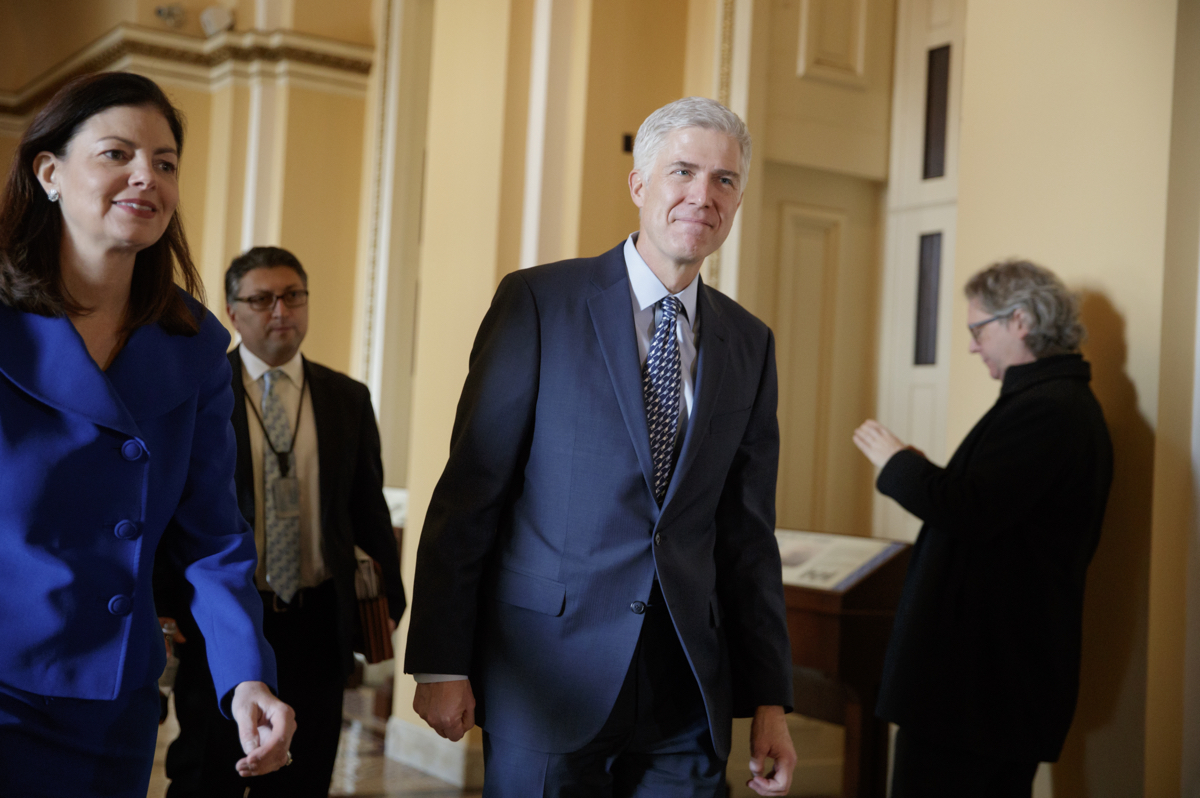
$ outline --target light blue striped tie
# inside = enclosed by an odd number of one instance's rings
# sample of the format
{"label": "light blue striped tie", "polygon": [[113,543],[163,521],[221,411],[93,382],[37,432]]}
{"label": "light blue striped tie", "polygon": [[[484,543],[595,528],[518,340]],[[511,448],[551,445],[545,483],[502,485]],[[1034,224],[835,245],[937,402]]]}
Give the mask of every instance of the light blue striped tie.
{"label": "light blue striped tie", "polygon": [[[264,497],[264,517],[266,537],[266,549],[267,581],[280,599],[286,603],[291,601],[299,589],[300,579],[300,528],[298,515],[279,516],[276,506],[275,482],[283,478],[279,460],[270,447],[264,447],[263,457]],[[289,422],[275,387],[285,376],[281,369],[273,369],[265,374],[262,407],[262,420],[265,432],[276,452],[287,452],[292,444],[292,436]],[[289,477],[296,477],[296,466],[294,454],[289,454]]]}
{"label": "light blue striped tie", "polygon": [[682,305],[676,297],[668,296],[661,300],[661,315],[648,351],[647,359],[643,369],[643,389],[653,466],[655,500],[661,505],[672,475],[674,448],[678,425],[681,370],[679,346],[677,336],[677,315]]}

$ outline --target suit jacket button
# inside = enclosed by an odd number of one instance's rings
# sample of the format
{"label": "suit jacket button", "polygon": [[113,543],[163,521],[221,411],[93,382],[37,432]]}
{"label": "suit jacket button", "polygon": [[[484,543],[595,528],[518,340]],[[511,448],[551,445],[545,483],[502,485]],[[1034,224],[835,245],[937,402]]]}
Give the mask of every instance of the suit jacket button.
{"label": "suit jacket button", "polygon": [[108,610],[112,615],[119,616],[124,616],[130,614],[132,607],[132,603],[130,597],[125,595],[116,595],[110,599],[108,606]]}
{"label": "suit jacket button", "polygon": [[114,529],[114,533],[117,538],[124,540],[131,540],[137,538],[140,533],[139,525],[134,522],[127,520],[122,520],[115,525]]}
{"label": "suit jacket button", "polygon": [[636,614],[641,615],[645,613],[646,607],[645,603],[640,601],[634,601],[630,606],[632,611]]}
{"label": "suit jacket button", "polygon": [[654,537],[654,541],[656,545],[662,545],[663,539],[661,533],[656,533]]}
{"label": "suit jacket button", "polygon": [[129,439],[121,446],[121,454],[124,459],[131,462],[140,459],[144,451],[143,447],[136,439]]}

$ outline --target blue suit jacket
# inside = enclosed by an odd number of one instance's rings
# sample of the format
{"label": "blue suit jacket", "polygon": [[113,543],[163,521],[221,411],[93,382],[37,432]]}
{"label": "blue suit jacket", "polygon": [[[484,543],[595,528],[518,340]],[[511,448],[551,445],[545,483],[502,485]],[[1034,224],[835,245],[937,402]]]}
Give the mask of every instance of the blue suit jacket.
{"label": "blue suit jacket", "polygon": [[151,588],[154,554],[165,528],[171,523],[188,580],[196,587],[193,611],[210,644],[210,659],[218,696],[224,696],[243,680],[275,681],[274,654],[261,636],[261,604],[252,582],[256,556],[251,531],[239,513],[233,487],[234,451],[229,364],[224,355],[230,337],[214,316],[187,297],[201,324],[196,336],[169,335],[156,324],[135,329],[106,373],[97,368],[69,319],[24,313],[0,304],[0,564],[0,683],[40,695],[106,700],[158,678],[166,659]]}
{"label": "blue suit jacket", "polygon": [[777,392],[772,333],[729,298],[700,285],[697,392],[679,459],[661,511],[653,498],[651,460],[630,289],[621,247],[602,255],[513,273],[504,278],[478,333],[452,436],[449,461],[433,495],[420,542],[405,671],[470,674],[478,703],[477,717],[489,732],[538,751],[575,751],[594,737],[609,714],[631,661],[644,618],[630,604],[648,600],[655,574],[705,700],[716,752],[728,756],[731,715],[750,715],[758,705],[791,705],[791,666],[778,549],[774,534],[774,497],[778,457]]}

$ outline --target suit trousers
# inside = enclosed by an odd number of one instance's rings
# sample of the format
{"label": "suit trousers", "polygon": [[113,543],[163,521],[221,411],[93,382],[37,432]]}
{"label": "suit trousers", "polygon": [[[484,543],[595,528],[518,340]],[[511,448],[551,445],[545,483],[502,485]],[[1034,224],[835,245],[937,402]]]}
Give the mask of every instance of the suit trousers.
{"label": "suit trousers", "polygon": [[242,779],[233,766],[243,755],[236,724],[220,714],[204,649],[204,641],[194,629],[182,629],[189,642],[183,643],[175,686],[176,713],[182,730],[167,752],[166,773],[171,782],[166,798],[243,798],[247,787],[252,798],[326,798],[334,766],[341,727],[344,678],[337,643],[337,600],[332,579],[315,588],[303,590],[284,612],[276,612],[273,594],[264,593],[264,635],[275,651],[278,669],[279,697],[294,708],[298,728],[291,745],[294,764],[266,776]]}
{"label": "suit trousers", "polygon": [[0,685],[0,796],[20,796],[24,798],[76,798],[90,796],[109,798],[145,798],[154,758],[159,698],[157,682],[151,682],[112,701],[46,697]]}
{"label": "suit trousers", "polygon": [[980,753],[933,743],[901,727],[896,736],[891,793],[892,798],[960,798],[967,795],[976,798],[1031,798],[1032,783],[1038,767],[1038,761],[1017,761],[1000,759]]}
{"label": "suit trousers", "polygon": [[725,761],[715,756],[704,701],[658,586],[655,581],[635,652],[611,713],[596,737],[581,749],[563,755],[528,750],[485,732],[484,737],[485,773],[484,798],[634,798],[713,798],[725,795]]}

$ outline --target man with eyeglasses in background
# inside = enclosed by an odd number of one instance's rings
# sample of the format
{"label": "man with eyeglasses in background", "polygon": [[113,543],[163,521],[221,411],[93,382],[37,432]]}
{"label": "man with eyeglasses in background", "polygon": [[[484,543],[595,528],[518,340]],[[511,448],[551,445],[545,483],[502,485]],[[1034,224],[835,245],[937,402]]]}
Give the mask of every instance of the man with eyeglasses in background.
{"label": "man with eyeglasses in background", "polygon": [[393,629],[406,605],[388,506],[384,500],[380,440],[367,387],[355,380],[304,358],[299,351],[308,327],[308,285],[305,271],[295,255],[278,247],[256,247],[233,260],[225,276],[226,310],[242,341],[230,354],[234,398],[232,424],[237,443],[236,488],[240,510],[254,529],[259,562],[256,579],[263,600],[264,632],[278,659],[280,697],[295,707],[299,728],[291,747],[293,764],[267,776],[242,780],[232,765],[242,755],[236,725],[220,715],[205,655],[205,641],[188,613],[187,581],[171,577],[171,561],[162,554],[156,591],[160,615],[173,615],[186,642],[178,647],[180,662],[174,689],[181,732],[167,754],[168,798],[242,798],[247,787],[254,798],[327,796],[341,730],[343,686],[353,666],[352,642],[358,619],[354,580],[357,544],[381,565]]}

